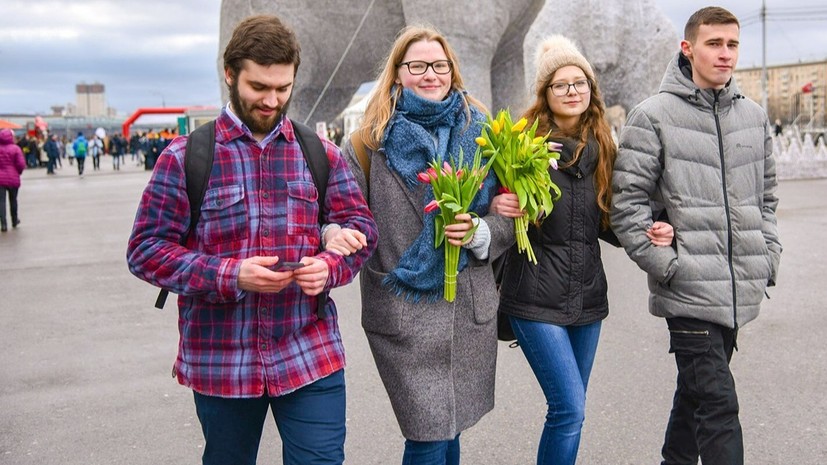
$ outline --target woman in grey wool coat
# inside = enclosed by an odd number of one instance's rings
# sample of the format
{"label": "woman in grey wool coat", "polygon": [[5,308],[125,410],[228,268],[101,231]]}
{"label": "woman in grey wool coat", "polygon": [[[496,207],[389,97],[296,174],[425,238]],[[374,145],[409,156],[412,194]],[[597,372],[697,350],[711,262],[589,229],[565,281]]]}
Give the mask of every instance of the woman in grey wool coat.
{"label": "woman in grey wool coat", "polygon": [[[493,408],[497,348],[496,327],[497,292],[489,262],[504,252],[514,242],[513,219],[489,213],[498,203],[496,176],[489,174],[471,207],[480,219],[464,214],[456,216],[461,222],[444,228],[447,241],[462,246],[455,302],[442,300],[444,260],[442,247],[434,249],[434,213],[424,213],[424,208],[433,198],[429,184],[418,183],[415,175],[426,170],[429,160],[456,160],[461,147],[469,164],[486,115],[484,106],[465,92],[457,58],[443,36],[431,28],[414,26],[403,29],[395,42],[366,109],[363,125],[345,145],[345,155],[371,208],[380,233],[377,251],[361,271],[362,322],[379,372],[406,442],[402,464],[459,464],[459,433],[470,427]],[[333,227],[324,233],[326,246],[347,253],[360,243],[353,233]],[[463,242],[463,238],[476,222],[479,226],[473,237]],[[354,145],[365,155],[368,163],[361,164]]]}

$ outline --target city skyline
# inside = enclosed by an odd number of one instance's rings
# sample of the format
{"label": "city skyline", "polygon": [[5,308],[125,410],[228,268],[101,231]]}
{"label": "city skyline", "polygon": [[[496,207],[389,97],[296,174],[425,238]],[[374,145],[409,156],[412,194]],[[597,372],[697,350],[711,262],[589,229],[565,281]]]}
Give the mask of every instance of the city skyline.
{"label": "city skyline", "polygon": [[[4,2],[4,14],[0,19],[0,113],[49,114],[52,106],[64,106],[75,102],[75,85],[98,83],[105,85],[107,104],[123,116],[142,106],[172,106],[221,105],[219,77],[217,71],[220,0],[188,0],[170,3],[157,0],[144,0],[139,7],[111,0],[77,0],[72,2],[40,0],[16,1]],[[768,29],[767,66],[827,60],[827,9],[810,0],[769,0],[767,4]],[[762,4],[758,0],[733,0],[718,3],[736,14],[742,21],[740,69],[761,66],[761,25],[757,18]],[[656,4],[670,20],[680,37],[685,20],[701,5],[679,0],[655,0]],[[792,12],[825,10],[824,14],[814,15],[803,21]]]}

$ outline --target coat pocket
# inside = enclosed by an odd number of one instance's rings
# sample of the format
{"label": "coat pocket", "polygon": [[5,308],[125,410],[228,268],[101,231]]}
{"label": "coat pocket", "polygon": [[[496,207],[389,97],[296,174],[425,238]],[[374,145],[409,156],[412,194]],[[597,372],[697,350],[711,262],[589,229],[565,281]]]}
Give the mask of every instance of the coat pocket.
{"label": "coat pocket", "polygon": [[377,272],[366,265],[360,271],[360,282],[362,293],[362,326],[365,331],[390,336],[398,336],[401,332],[403,311],[407,303],[401,298],[395,297],[393,293],[382,284],[388,273]]}
{"label": "coat pocket", "polygon": [[492,321],[497,315],[497,311],[499,303],[499,295],[493,275],[492,270],[489,266],[483,266],[473,267],[469,265],[463,272],[467,274],[470,278],[469,283],[469,293],[471,300],[476,324],[485,325]]}
{"label": "coat pocket", "polygon": [[773,275],[773,268],[772,257],[768,247],[766,243],[764,243],[764,257],[766,261],[767,268],[766,269],[766,276],[768,285],[772,281]]}

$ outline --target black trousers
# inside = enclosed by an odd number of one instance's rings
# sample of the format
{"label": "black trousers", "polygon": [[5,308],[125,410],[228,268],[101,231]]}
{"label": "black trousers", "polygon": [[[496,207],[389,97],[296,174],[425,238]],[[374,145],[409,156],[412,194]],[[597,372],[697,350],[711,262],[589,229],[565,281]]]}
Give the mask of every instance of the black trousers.
{"label": "black trousers", "polygon": [[7,228],[6,209],[6,198],[8,194],[10,213],[12,225],[16,225],[18,221],[18,206],[17,197],[19,188],[7,187],[0,186],[0,224],[4,229]]}
{"label": "black trousers", "polygon": [[689,318],[667,318],[670,335],[670,353],[674,353],[678,371],[676,392],[662,450],[663,465],[697,465],[699,455],[704,465],[744,465],[742,431],[738,415],[739,408],[735,384],[729,365],[736,342],[736,331],[716,324]]}

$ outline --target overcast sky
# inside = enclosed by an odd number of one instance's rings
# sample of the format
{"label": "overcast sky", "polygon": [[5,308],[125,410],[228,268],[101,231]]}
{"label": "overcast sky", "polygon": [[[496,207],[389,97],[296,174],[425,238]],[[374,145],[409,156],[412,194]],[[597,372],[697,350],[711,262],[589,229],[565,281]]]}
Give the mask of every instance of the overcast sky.
{"label": "overcast sky", "polygon": [[[127,114],[142,106],[169,106],[220,105],[219,84],[216,69],[220,0],[144,0],[137,2],[122,0],[3,0],[0,10],[0,113],[32,113],[49,114],[51,106],[74,102],[74,84],[99,82],[105,85],[108,105],[117,109],[120,114]],[[827,10],[822,0],[767,0],[768,22],[767,60],[769,65],[827,59],[827,13],[820,15],[820,20],[782,21],[783,13],[794,12],[794,8]],[[726,7],[742,20],[740,68],[761,66],[761,24],[756,19],[761,6],[760,0],[722,0],[719,5]],[[680,35],[688,15],[706,3],[685,0],[655,0],[671,21]]]}

